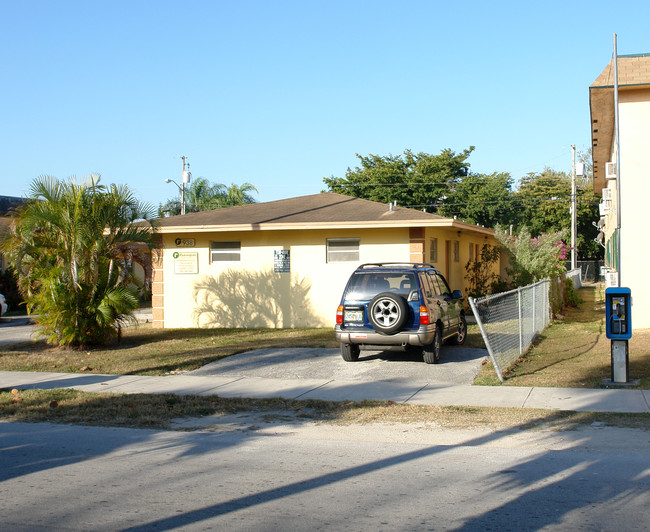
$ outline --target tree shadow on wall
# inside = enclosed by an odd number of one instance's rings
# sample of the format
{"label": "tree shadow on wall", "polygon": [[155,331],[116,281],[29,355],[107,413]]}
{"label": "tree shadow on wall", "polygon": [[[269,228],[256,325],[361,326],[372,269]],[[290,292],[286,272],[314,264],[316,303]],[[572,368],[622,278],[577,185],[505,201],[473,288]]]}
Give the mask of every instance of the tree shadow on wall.
{"label": "tree shadow on wall", "polygon": [[217,276],[205,276],[198,278],[193,287],[192,296],[195,302],[193,317],[196,327],[271,328],[319,327],[325,325],[324,320],[315,314],[309,296],[311,284],[306,278],[300,279],[295,275],[284,273],[276,273],[270,270],[258,272],[250,271],[228,270]]}

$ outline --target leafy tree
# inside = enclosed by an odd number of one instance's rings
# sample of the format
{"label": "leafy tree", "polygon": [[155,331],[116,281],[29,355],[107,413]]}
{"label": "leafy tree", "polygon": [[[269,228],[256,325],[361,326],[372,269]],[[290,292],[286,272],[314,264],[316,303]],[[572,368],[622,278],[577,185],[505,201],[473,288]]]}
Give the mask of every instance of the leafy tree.
{"label": "leafy tree", "polygon": [[449,201],[440,210],[440,214],[448,216],[455,216],[464,221],[492,228],[497,224],[508,225],[516,221],[516,214],[513,204],[514,194],[512,190],[513,181],[508,173],[495,173],[488,175],[470,173],[455,183],[453,188],[449,192]]}
{"label": "leafy tree", "polygon": [[[231,206],[254,203],[256,202],[251,193],[258,191],[251,183],[245,183],[241,185],[231,184],[229,188],[219,183],[212,184],[206,178],[198,177],[191,184],[185,187],[185,212],[189,213],[215,209]],[[160,205],[158,211],[159,216],[170,215],[177,215],[181,213],[181,199],[179,195],[168,200],[164,205]]]}
{"label": "leafy tree", "polygon": [[152,224],[146,221],[152,216],[151,208],[140,203],[126,186],[102,186],[98,175],[91,175],[85,183],[65,182],[46,176],[38,178],[32,183],[28,201],[17,210],[11,233],[3,246],[16,272],[19,287],[29,311],[37,315],[36,320],[48,342],[63,345],[81,346],[102,343],[133,318],[133,311],[138,304],[137,282],[130,271],[129,263],[132,259],[150,270],[148,250],[152,247]]}
{"label": "leafy tree", "polygon": [[458,154],[449,149],[443,150],[438,156],[422,153],[415,154],[409,150],[398,156],[357,155],[361,165],[353,170],[348,168],[344,178],[331,176],[323,179],[329,191],[379,202],[388,203],[396,201],[399,205],[425,209],[429,212],[435,212],[451,201],[450,190],[469,173],[469,164],[467,159],[475,147],[471,147]]}
{"label": "leafy tree", "polygon": [[522,179],[516,196],[520,219],[529,229],[534,236],[544,232],[557,231],[563,228],[570,227],[570,217],[569,210],[571,194],[571,178],[565,173],[546,168],[542,173],[530,173]]}
{"label": "leafy tree", "polygon": [[[570,207],[571,203],[571,177],[564,172],[558,172],[548,168],[540,173],[531,173],[522,179],[519,189],[515,195],[516,203],[519,208],[519,225],[525,224],[534,236],[545,233],[566,229],[570,231],[571,223]],[[597,230],[591,223],[598,218],[598,199],[590,186],[577,189],[577,229],[576,238],[579,258],[597,258],[603,254],[593,240],[597,235]]]}
{"label": "leafy tree", "polygon": [[603,256],[603,249],[595,241],[599,231],[593,224],[599,217],[599,206],[600,198],[594,193],[593,188],[577,189],[577,230],[576,235],[578,254],[578,258],[587,259],[601,259]]}

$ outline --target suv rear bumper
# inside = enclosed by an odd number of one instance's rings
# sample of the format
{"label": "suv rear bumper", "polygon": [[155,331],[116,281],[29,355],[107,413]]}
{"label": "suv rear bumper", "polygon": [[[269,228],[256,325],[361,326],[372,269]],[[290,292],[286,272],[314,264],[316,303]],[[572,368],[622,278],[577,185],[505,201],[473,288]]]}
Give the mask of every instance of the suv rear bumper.
{"label": "suv rear bumper", "polygon": [[422,326],[416,331],[404,331],[389,335],[381,334],[373,330],[363,329],[341,328],[339,324],[335,326],[335,335],[338,342],[345,344],[370,345],[403,345],[424,346],[432,343],[435,335],[436,325],[432,324],[430,325]]}

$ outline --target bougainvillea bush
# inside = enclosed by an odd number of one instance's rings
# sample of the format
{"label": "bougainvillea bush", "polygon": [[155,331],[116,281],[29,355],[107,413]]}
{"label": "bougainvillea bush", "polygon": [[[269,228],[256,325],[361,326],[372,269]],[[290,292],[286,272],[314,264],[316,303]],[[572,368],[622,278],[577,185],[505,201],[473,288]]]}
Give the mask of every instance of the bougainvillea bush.
{"label": "bougainvillea bush", "polygon": [[507,271],[516,286],[524,286],[543,279],[556,279],[566,271],[565,262],[569,248],[565,243],[568,235],[566,230],[549,233],[543,233],[533,239],[528,228],[523,226],[517,235],[509,235],[498,226],[495,235],[499,242],[511,253],[510,262],[511,266]]}

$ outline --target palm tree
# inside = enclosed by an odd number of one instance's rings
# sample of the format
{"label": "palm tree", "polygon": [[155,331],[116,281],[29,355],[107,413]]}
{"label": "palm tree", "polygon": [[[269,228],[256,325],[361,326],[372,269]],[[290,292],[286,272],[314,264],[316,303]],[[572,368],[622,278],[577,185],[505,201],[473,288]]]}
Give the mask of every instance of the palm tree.
{"label": "palm tree", "polygon": [[255,203],[257,201],[252,197],[251,192],[258,193],[257,189],[251,184],[246,182],[239,186],[233,183],[226,191],[224,199],[225,205],[232,206]]}
{"label": "palm tree", "polygon": [[[220,183],[211,184],[206,178],[198,177],[185,190],[185,197],[186,213],[197,212],[232,206],[255,203],[256,201],[250,192],[259,192],[251,183],[244,183],[240,186],[233,183],[228,187]],[[180,195],[168,200],[164,205],[160,205],[158,211],[159,216],[172,215],[177,215],[181,213],[181,202]]]}
{"label": "palm tree", "polygon": [[225,186],[222,184],[211,184],[206,178],[200,177],[195,179],[187,189],[185,193],[186,207],[186,212],[196,212],[215,209],[223,206],[223,201]]}
{"label": "palm tree", "polygon": [[39,177],[32,183],[28,200],[17,212],[10,235],[3,246],[17,273],[19,287],[29,311],[36,313],[41,332],[50,343],[80,346],[103,343],[123,325],[133,319],[133,312],[138,304],[137,282],[128,266],[129,261],[139,262],[150,272],[149,255],[153,241],[152,209],[140,203],[126,186],[102,186],[98,175],[91,175],[85,183],[79,184],[72,180],[64,182],[48,176]]}

